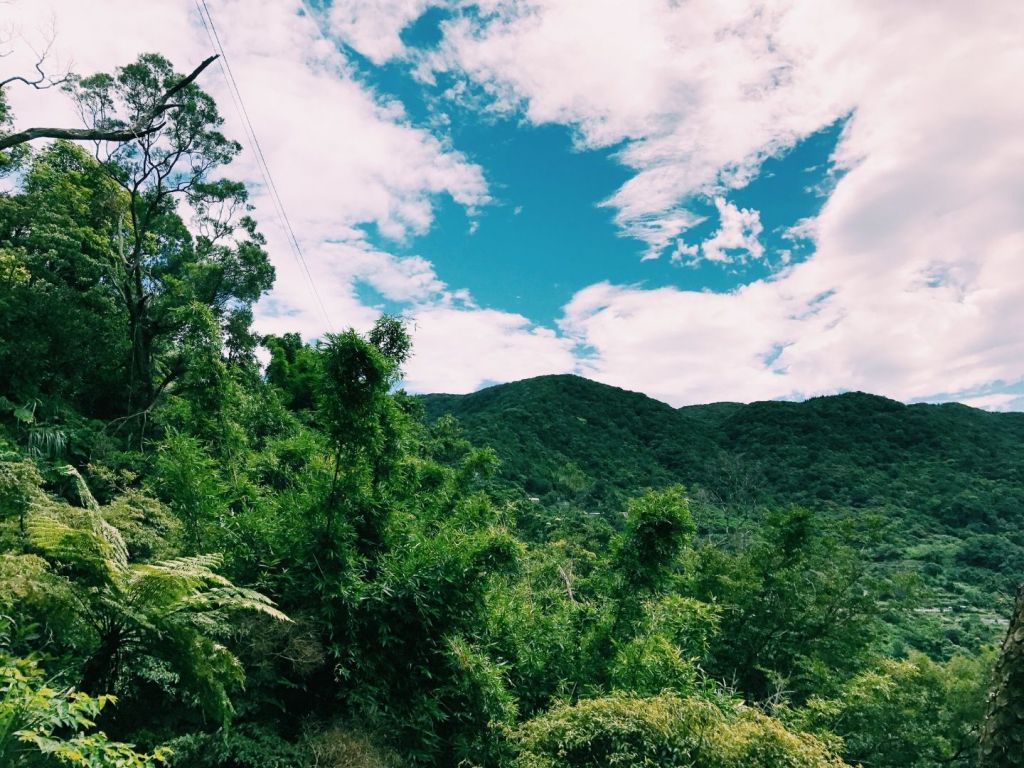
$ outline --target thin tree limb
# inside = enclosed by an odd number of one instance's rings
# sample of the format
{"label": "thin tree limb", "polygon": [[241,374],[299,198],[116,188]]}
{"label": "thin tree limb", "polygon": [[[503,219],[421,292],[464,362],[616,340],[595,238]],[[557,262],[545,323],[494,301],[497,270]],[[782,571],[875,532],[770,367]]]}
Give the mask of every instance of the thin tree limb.
{"label": "thin tree limb", "polygon": [[204,60],[188,75],[169,88],[154,105],[133,127],[112,130],[91,128],[72,129],[39,127],[24,130],[0,138],[0,151],[40,138],[65,139],[75,141],[97,141],[126,142],[154,133],[162,128],[165,123],[152,123],[163,113],[178,106],[170,100],[195,81],[198,77],[219,55],[215,54]]}

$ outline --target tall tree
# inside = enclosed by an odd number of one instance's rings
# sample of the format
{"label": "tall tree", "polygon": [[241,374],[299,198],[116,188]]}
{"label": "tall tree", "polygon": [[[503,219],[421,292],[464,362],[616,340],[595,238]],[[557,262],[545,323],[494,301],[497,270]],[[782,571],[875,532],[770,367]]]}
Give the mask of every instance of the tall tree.
{"label": "tall tree", "polygon": [[822,670],[854,672],[862,666],[878,630],[879,595],[885,583],[858,550],[864,535],[844,524],[798,507],[766,515],[760,539],[736,556],[707,545],[697,553],[698,562],[692,573],[694,591],[699,598],[723,608],[721,637],[713,655],[712,671],[727,679],[734,679],[745,694],[759,701],[791,696],[798,699],[823,686]]}
{"label": "tall tree", "polygon": [[110,397],[121,389],[128,352],[120,308],[109,282],[109,244],[121,190],[81,148],[59,141],[36,156],[23,175],[20,194],[0,196],[0,391],[21,403],[38,398],[59,398],[92,415],[116,415],[120,397]]}
{"label": "tall tree", "polygon": [[403,323],[387,315],[380,318],[366,340],[352,329],[340,334],[328,334],[326,343],[321,349],[322,378],[319,396],[319,417],[333,448],[334,478],[326,506],[328,535],[333,529],[336,508],[341,504],[358,509],[349,515],[354,521],[360,549],[365,554],[373,554],[380,545],[383,507],[372,499],[381,482],[395,466],[401,434],[401,413],[389,392],[401,377],[400,367],[408,355],[410,342]]}
{"label": "tall tree", "polygon": [[[236,156],[242,147],[220,133],[223,120],[213,99],[195,84],[193,76],[182,78],[163,56],[145,53],[134,63],[118,69],[114,75],[99,74],[77,81],[71,90],[88,125],[98,129],[150,123],[153,129],[121,143],[98,142],[96,158],[126,194],[112,234],[109,277],[126,312],[131,349],[129,409],[146,410],[168,385],[183,378],[189,364],[185,356],[173,354],[183,338],[193,343],[214,342],[210,337],[237,312],[245,312],[272,283],[274,274],[249,211],[245,186],[212,175]],[[194,211],[195,238],[176,210],[182,200]],[[151,123],[156,114],[161,122]]]}

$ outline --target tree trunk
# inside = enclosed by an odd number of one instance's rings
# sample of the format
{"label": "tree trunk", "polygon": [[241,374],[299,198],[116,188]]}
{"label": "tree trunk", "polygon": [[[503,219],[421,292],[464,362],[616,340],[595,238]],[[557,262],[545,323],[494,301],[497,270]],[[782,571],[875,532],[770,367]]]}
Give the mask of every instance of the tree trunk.
{"label": "tree trunk", "polygon": [[150,406],[152,399],[153,391],[152,344],[147,327],[145,298],[133,302],[128,306],[129,322],[129,331],[131,339],[131,359],[129,405],[129,411]]}
{"label": "tree trunk", "polygon": [[106,632],[102,638],[99,646],[86,663],[83,669],[80,689],[91,695],[98,695],[112,692],[116,682],[117,659],[120,653],[123,638],[119,630],[111,629]]}
{"label": "tree trunk", "polygon": [[1024,584],[1018,590],[1015,609],[995,667],[986,715],[981,731],[979,764],[980,768],[1024,768]]}

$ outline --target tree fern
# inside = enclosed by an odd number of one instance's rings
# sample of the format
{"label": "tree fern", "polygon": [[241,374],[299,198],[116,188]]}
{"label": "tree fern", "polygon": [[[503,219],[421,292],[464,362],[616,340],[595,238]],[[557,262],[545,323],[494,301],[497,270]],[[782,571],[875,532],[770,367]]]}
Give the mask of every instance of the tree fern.
{"label": "tree fern", "polygon": [[81,674],[81,687],[89,693],[116,689],[123,670],[146,657],[162,663],[180,679],[182,687],[196,698],[209,715],[223,719],[231,713],[229,690],[244,680],[239,660],[218,640],[230,632],[233,615],[240,611],[256,612],[281,621],[289,620],[267,597],[251,589],[238,586],[216,572],[223,559],[217,554],[194,555],[150,563],[131,563],[124,540],[116,528],[104,520],[101,509],[77,509],[38,493],[28,503],[26,538],[28,545],[75,588],[84,621],[93,628],[93,640]]}
{"label": "tree fern", "polygon": [[28,542],[49,560],[58,563],[66,570],[96,586],[115,583],[119,572],[123,572],[128,568],[127,549],[116,529],[90,510],[75,510],[69,507],[62,508],[52,503],[41,503],[37,501],[31,505],[26,527]]}

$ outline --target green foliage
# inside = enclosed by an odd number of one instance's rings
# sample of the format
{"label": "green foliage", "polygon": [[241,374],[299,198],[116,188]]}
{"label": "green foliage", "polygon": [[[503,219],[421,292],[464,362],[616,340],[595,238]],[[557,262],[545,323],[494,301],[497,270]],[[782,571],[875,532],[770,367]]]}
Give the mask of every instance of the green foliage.
{"label": "green foliage", "polygon": [[941,665],[918,653],[904,660],[884,659],[844,683],[832,699],[813,698],[796,718],[803,727],[836,734],[842,741],[842,753],[848,761],[892,768],[921,768],[945,765],[972,765],[976,747],[978,724],[981,720],[991,655],[985,654],[973,659],[958,656]]}
{"label": "green foliage", "polygon": [[108,414],[111,403],[105,402],[111,392],[119,392],[127,348],[117,304],[107,282],[110,240],[121,203],[118,189],[84,151],[71,145],[56,143],[35,157],[27,170],[20,194],[0,196],[0,301],[0,391],[20,403],[35,398],[60,398],[95,413]]}
{"label": "green foliage", "polygon": [[[158,397],[171,387],[201,395],[218,384],[222,332],[227,332],[236,355],[247,348],[234,317],[251,318],[251,305],[270,287],[274,274],[251,216],[244,185],[210,177],[242,149],[219,131],[223,121],[212,98],[193,83],[175,91],[172,108],[161,110],[156,132],[97,151],[100,162],[68,144],[57,144],[32,165],[21,195],[5,196],[0,211],[0,229],[29,271],[50,283],[53,312],[40,313],[39,295],[33,296],[32,312],[25,306],[29,297],[16,293],[8,301],[14,310],[9,321],[28,320],[39,331],[28,336],[38,347],[11,350],[34,360],[41,353],[56,352],[57,370],[90,369],[101,359],[113,389],[65,389],[56,394],[75,396],[77,405],[99,415],[148,413]],[[70,82],[69,88],[88,124],[106,130],[132,126],[158,106],[166,90],[182,80],[167,60],[157,54],[145,54],[112,75],[103,73]],[[194,236],[176,211],[177,201],[186,199],[195,215]],[[15,392],[46,381],[36,370],[10,384]],[[41,216],[50,219],[42,230],[25,225]],[[60,345],[55,351],[38,346],[40,342]],[[111,390],[125,396],[109,403]]]}
{"label": "green foliage", "polygon": [[[27,144],[20,144],[0,152],[0,178],[18,168],[28,151]],[[0,135],[9,134],[13,126],[13,116],[4,90],[0,87]]]}
{"label": "green foliage", "polygon": [[[681,482],[701,499],[700,534],[718,542],[744,527],[757,530],[765,510],[794,504],[830,514],[852,509],[859,515],[876,515],[891,525],[870,547],[871,556],[892,570],[916,570],[927,588],[926,605],[941,611],[936,632],[925,638],[911,631],[901,640],[947,656],[996,637],[983,629],[1009,610],[1024,555],[1020,510],[1024,508],[1024,484],[1017,469],[1024,458],[1024,418],[1019,414],[988,413],[954,404],[909,406],[858,392],[800,402],[723,403],[674,409],[644,396],[571,376],[545,376],[461,395],[428,395],[422,399],[430,420],[454,414],[472,442],[493,446],[502,462],[497,492],[531,507],[521,518],[522,531],[532,538],[557,537],[563,520],[575,529],[596,525],[592,513],[600,511],[618,528],[622,503],[647,488],[664,488]],[[526,496],[539,497],[540,504],[527,505]]]}
{"label": "green foliage", "polygon": [[163,498],[167,499],[171,509],[182,524],[186,551],[190,553],[196,553],[209,548],[209,531],[217,526],[226,511],[225,498],[227,491],[219,476],[217,463],[194,437],[170,430],[158,450],[154,473],[156,483]]}
{"label": "green foliage", "polygon": [[543,376],[514,384],[492,387],[467,396],[429,395],[422,398],[430,421],[449,413],[458,418],[472,442],[495,447],[502,462],[502,475],[513,487],[548,500],[565,499],[592,511],[616,511],[623,502],[646,488],[666,486],[681,482],[691,485],[691,478],[717,451],[706,427],[681,417],[673,408],[636,393],[629,393],[572,376]]}
{"label": "green foliage", "polygon": [[[25,525],[25,542],[37,555],[20,556],[21,569],[35,574],[26,585],[24,575],[4,585],[21,593],[24,602],[39,589],[73,597],[64,601],[75,612],[80,628],[79,651],[83,656],[80,687],[87,692],[116,689],[124,675],[150,663],[163,666],[177,678],[182,689],[193,693],[201,707],[215,717],[226,718],[231,709],[228,688],[242,683],[242,670],[236,657],[216,639],[230,628],[231,619],[240,611],[256,611],[280,620],[287,620],[266,597],[255,591],[238,587],[214,571],[222,559],[215,555],[180,557],[149,563],[130,563],[128,546],[118,530],[107,521],[100,508],[74,508],[47,498],[38,488],[23,488],[23,492],[30,500]],[[56,581],[64,586],[45,590],[47,581]],[[23,473],[25,481],[38,480],[29,473]],[[112,518],[124,512],[115,508]]]}
{"label": "green foliage", "polygon": [[603,768],[607,766],[656,766],[666,768],[776,768],[783,765],[798,768],[839,768],[845,764],[830,753],[826,747],[811,736],[789,732],[777,721],[741,705],[722,709],[710,702],[664,695],[650,698],[623,696],[585,700],[574,705],[562,704],[523,725],[515,735],[520,751],[515,763],[518,768]]}
{"label": "green foliage", "polygon": [[287,406],[295,410],[311,410],[315,407],[317,386],[319,381],[318,357],[314,348],[304,345],[298,333],[287,333],[280,337],[267,336],[261,341],[271,354],[271,359],[266,370],[266,378],[269,383],[279,388],[284,395],[284,401]]}
{"label": "green foliage", "polygon": [[116,702],[116,698],[109,695],[92,696],[72,689],[56,690],[46,681],[44,673],[36,661],[10,657],[0,652],[0,764],[11,767],[52,765],[79,766],[83,768],[150,768],[167,762],[171,752],[165,748],[157,748],[150,753],[136,752],[133,745],[110,740],[102,731],[95,730],[96,721],[105,707]]}
{"label": "green foliage", "polygon": [[[19,461],[0,461],[0,521],[8,525],[16,519],[19,530],[24,531],[25,523],[31,502],[38,498],[43,479],[33,461],[25,460]],[[12,546],[14,542],[9,539],[4,542],[6,547]]]}
{"label": "green foliage", "polygon": [[465,509],[449,521],[424,521],[428,530],[413,528],[379,559],[377,577],[366,584],[350,628],[356,641],[346,648],[339,648],[354,700],[361,707],[377,710],[408,756],[428,764],[458,764],[462,759],[494,764],[491,758],[499,752],[493,728],[508,721],[515,705],[500,665],[467,638],[475,634],[491,578],[514,574],[522,546],[505,532],[474,516],[486,510]]}
{"label": "green foliage", "polygon": [[609,618],[597,602],[590,576],[597,559],[594,554],[565,543],[542,548],[531,548],[525,554],[522,564],[522,577],[507,580],[485,595],[485,638],[495,656],[504,662],[511,689],[518,695],[521,712],[530,715],[546,708],[556,696],[578,686],[589,685],[600,670],[587,663],[586,647],[593,635],[603,630]]}
{"label": "green foliage", "polygon": [[316,731],[306,736],[306,747],[309,756],[306,763],[311,768],[322,766],[334,766],[350,768],[400,768],[403,764],[400,757],[389,750],[381,748],[377,740],[372,739],[356,730],[340,725],[335,725],[320,731]]}
{"label": "green foliage", "polygon": [[465,764],[502,765],[509,751],[504,732],[515,724],[518,710],[516,698],[510,689],[505,668],[489,656],[485,651],[475,647],[461,638],[453,637],[448,640],[445,652],[450,668],[450,676],[441,697],[450,709],[450,722],[445,726],[454,732],[450,752],[450,764]]}
{"label": "green foliage", "polygon": [[396,373],[395,363],[354,331],[350,330],[342,334],[328,336],[322,355],[323,375],[319,397],[321,419],[326,431],[340,451],[348,453],[364,451],[372,454],[382,449],[383,411],[388,403],[387,394]]}
{"label": "green foliage", "polygon": [[702,683],[701,664],[710,650],[712,641],[718,632],[719,612],[717,607],[684,596],[671,595],[645,603],[642,623],[634,637],[620,644],[616,650],[610,671],[611,689],[648,695],[669,691],[684,695],[696,694]]}
{"label": "green foliage", "polygon": [[367,340],[397,366],[403,365],[410,356],[412,347],[410,338],[403,321],[396,317],[388,315],[382,315],[368,334]]}
{"label": "green foliage", "polygon": [[833,679],[857,670],[865,661],[882,629],[880,619],[882,590],[890,587],[858,552],[865,545],[858,531],[797,507],[769,515],[756,539],[734,555],[706,545],[697,554],[692,587],[700,599],[717,604],[722,611],[720,640],[712,652],[712,669],[723,678],[735,682],[743,692],[761,702],[771,697],[802,697],[827,688]]}
{"label": "green foliage", "polygon": [[686,658],[676,644],[662,634],[644,634],[622,644],[617,650],[610,671],[610,681],[612,689],[649,695],[669,691],[685,695],[693,694],[697,685],[698,669],[692,660]]}
{"label": "green foliage", "polygon": [[175,550],[175,543],[181,540],[182,520],[176,516],[161,502],[137,490],[130,490],[113,498],[109,504],[99,508],[104,521],[116,528],[124,540],[130,561],[147,562],[163,560],[172,556]]}
{"label": "green foliage", "polygon": [[626,529],[618,545],[617,566],[624,580],[627,593],[649,593],[664,587],[671,575],[682,550],[696,530],[683,487],[677,486],[663,491],[652,491],[628,503],[626,515]]}

